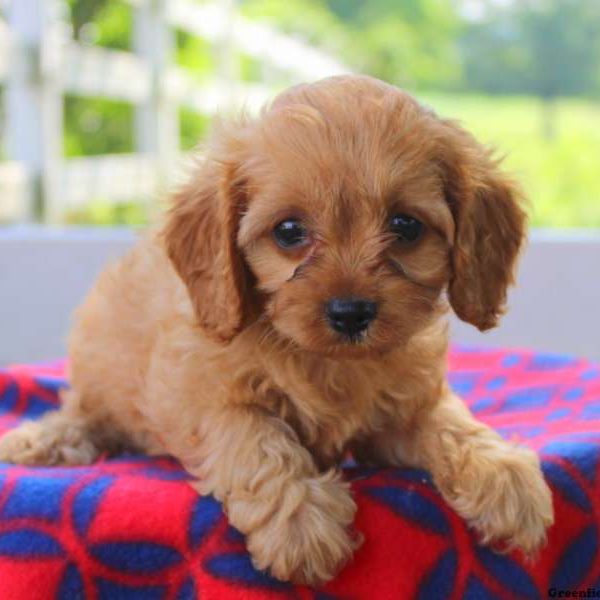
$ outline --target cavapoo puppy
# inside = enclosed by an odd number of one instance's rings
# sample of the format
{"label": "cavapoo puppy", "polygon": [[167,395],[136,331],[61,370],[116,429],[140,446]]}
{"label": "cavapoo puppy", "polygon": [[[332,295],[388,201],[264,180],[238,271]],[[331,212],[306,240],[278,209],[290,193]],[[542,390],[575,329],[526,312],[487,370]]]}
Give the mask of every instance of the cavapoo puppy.
{"label": "cavapoo puppy", "polygon": [[481,541],[532,554],[543,544],[553,517],[551,496],[533,451],[512,444],[475,419],[446,381],[447,328],[444,317],[448,304],[460,318],[483,330],[494,327],[503,310],[516,259],[524,239],[525,217],[515,185],[500,172],[490,153],[455,123],[441,119],[399,89],[365,76],[342,76],[295,87],[281,94],[260,116],[220,126],[189,182],[176,193],[163,225],[102,274],[78,313],[70,342],[70,383],[59,410],[9,432],[0,442],[0,460],[33,465],[88,464],[102,455],[128,450],[173,454],[193,477],[193,488],[220,499],[232,525],[245,534],[254,565],[280,579],[314,585],[331,579],[350,558],[361,537],[352,528],[356,505],[338,467],[348,451],[360,462],[428,469],[445,500],[477,531]]}

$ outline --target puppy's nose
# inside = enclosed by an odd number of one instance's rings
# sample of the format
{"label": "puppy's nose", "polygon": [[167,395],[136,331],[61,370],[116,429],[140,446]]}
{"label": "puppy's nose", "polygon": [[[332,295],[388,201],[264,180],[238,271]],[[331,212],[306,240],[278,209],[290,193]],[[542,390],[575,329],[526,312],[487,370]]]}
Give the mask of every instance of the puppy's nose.
{"label": "puppy's nose", "polygon": [[365,299],[345,298],[336,298],[329,301],[326,306],[325,310],[328,321],[332,329],[339,333],[352,337],[366,330],[369,325],[376,315],[377,309],[376,303]]}

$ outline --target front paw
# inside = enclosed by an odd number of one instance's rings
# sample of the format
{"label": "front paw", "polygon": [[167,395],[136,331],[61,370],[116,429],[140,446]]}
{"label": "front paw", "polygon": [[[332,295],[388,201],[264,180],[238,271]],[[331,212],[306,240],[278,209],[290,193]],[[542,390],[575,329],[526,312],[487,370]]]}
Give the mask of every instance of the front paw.
{"label": "front paw", "polygon": [[[276,578],[284,581],[313,586],[324,583],[332,579],[351,557],[354,550],[360,543],[359,536],[350,531],[356,510],[356,505],[350,495],[348,487],[329,474],[319,478],[293,484],[298,487],[284,496],[277,513],[272,515],[267,521],[247,536],[247,545],[255,567],[261,570],[268,570]],[[303,498],[299,503],[297,494],[302,494]]]}
{"label": "front paw", "polygon": [[545,543],[547,529],[554,522],[551,492],[543,478],[537,455],[530,450],[504,444],[491,454],[473,455],[447,497],[453,507],[479,533],[482,544],[490,544],[507,551],[520,548],[526,556],[534,556]]}
{"label": "front paw", "polygon": [[85,429],[76,422],[51,414],[39,421],[26,421],[16,428],[3,435],[0,439],[0,462],[34,466],[73,465],[91,464],[98,455],[98,451],[87,435]]}
{"label": "front paw", "polygon": [[42,431],[38,422],[32,421],[26,421],[18,427],[5,433],[0,439],[0,462],[27,465],[43,465],[52,463],[48,446],[43,443]]}

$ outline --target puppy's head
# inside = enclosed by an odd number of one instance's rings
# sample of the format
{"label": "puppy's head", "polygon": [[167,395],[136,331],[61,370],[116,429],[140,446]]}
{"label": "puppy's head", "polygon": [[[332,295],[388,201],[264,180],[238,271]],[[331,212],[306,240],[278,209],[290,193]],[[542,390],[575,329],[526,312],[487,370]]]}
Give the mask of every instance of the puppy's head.
{"label": "puppy's head", "polygon": [[400,90],[368,77],[338,77],[288,90],[256,120],[221,129],[194,178],[176,197],[164,231],[168,254],[190,292],[201,325],[210,335],[226,342],[257,318],[268,319],[276,331],[302,348],[334,356],[358,356],[384,352],[404,343],[438,316],[446,295],[458,316],[483,330],[493,327],[504,308],[507,288],[512,281],[514,264],[524,236],[525,219],[515,187],[499,171],[489,152],[456,124],[441,120]]}

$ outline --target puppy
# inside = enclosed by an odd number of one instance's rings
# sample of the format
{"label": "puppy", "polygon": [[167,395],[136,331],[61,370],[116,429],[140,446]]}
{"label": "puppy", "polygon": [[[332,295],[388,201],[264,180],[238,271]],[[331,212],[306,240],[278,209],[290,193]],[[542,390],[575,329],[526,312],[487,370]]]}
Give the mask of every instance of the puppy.
{"label": "puppy", "polygon": [[128,450],[173,454],[193,477],[193,488],[220,499],[232,525],[245,534],[254,565],[280,579],[309,584],[329,581],[350,558],[360,536],[351,530],[356,506],[339,470],[340,460],[350,451],[359,462],[426,468],[446,501],[478,532],[481,541],[532,554],[542,545],[553,516],[551,497],[534,452],[503,440],[496,432],[476,421],[446,381],[447,329],[444,316],[448,303],[459,317],[484,331],[497,324],[525,232],[525,216],[516,187],[500,171],[487,150],[453,122],[440,119],[401,90],[365,76],[343,76],[295,87],[280,95],[259,117],[220,127],[190,181],[175,194],[163,226],[102,274],[77,315],[70,342],[70,389],[64,393],[61,409],[9,432],[0,443],[0,460],[34,465],[87,464],[104,455]]}

